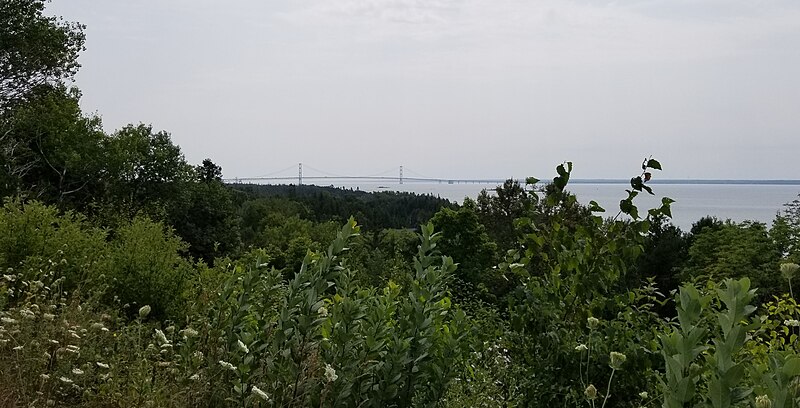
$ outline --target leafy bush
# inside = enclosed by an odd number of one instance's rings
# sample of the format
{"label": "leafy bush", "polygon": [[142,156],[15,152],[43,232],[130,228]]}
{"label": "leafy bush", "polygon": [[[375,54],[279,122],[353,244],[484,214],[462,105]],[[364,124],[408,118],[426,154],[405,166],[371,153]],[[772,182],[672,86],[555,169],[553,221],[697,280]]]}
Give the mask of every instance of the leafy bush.
{"label": "leafy bush", "polygon": [[192,271],[191,265],[181,257],[181,252],[186,250],[186,245],[169,230],[159,223],[139,216],[128,224],[118,228],[110,245],[108,275],[111,291],[107,294],[120,303],[129,307],[128,314],[133,315],[140,306],[151,305],[154,316],[180,316],[183,300],[181,296],[185,288],[186,281],[190,278]]}
{"label": "leafy bush", "polygon": [[1,296],[5,295],[10,302],[19,298],[17,294],[22,288],[19,282],[47,280],[47,270],[59,275],[63,289],[69,291],[80,289],[85,292],[90,292],[103,284],[100,277],[105,271],[106,263],[105,232],[88,224],[83,216],[69,211],[61,215],[55,207],[46,206],[38,202],[27,202],[17,201],[7,201],[0,211],[0,266],[4,275],[13,276],[17,283],[10,286]]}
{"label": "leafy bush", "polygon": [[793,352],[785,352],[779,348],[769,349],[759,359],[751,350],[757,350],[761,340],[752,340],[759,323],[750,317],[757,309],[749,303],[755,298],[756,289],[751,289],[748,277],[737,280],[727,279],[721,285],[711,284],[704,292],[691,285],[682,286],[677,300],[678,324],[668,332],[661,335],[662,352],[666,365],[666,372],[662,381],[664,396],[664,407],[683,407],[687,404],[718,407],[727,407],[747,405],[785,407],[798,406],[800,394],[792,382],[796,382],[800,375],[800,356]]}

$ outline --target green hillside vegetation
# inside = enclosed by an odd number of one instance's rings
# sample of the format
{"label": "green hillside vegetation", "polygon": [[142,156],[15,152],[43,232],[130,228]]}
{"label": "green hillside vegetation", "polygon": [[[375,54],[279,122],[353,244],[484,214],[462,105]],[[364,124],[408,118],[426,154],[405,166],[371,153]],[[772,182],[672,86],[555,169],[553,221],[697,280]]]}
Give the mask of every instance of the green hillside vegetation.
{"label": "green hillside vegetation", "polygon": [[44,16],[44,0],[11,0],[0,3],[0,286],[0,407],[56,406],[95,407],[526,407],[561,406],[616,407],[800,407],[800,311],[796,295],[800,265],[800,201],[789,202],[770,225],[702,218],[686,233],[670,223],[672,199],[664,197],[657,209],[638,208],[637,195],[656,193],[649,183],[662,167],[656,159],[646,158],[621,195],[618,209],[581,205],[569,191],[572,163],[558,164],[552,181],[510,181],[461,204],[408,193],[375,193],[308,186],[225,185],[221,168],[209,159],[190,165],[167,132],[136,123],[105,133],[99,117],[79,109],[80,91],[65,84],[76,72],[84,40],[82,25]]}

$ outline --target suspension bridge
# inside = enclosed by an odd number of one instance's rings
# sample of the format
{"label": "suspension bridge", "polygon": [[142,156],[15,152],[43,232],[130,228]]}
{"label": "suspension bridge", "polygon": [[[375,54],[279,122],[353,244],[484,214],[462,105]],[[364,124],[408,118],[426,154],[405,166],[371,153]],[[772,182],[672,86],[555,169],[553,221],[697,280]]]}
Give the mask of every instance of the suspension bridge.
{"label": "suspension bridge", "polygon": [[[305,169],[312,170],[312,174],[304,174],[304,163],[298,163],[296,175],[286,175],[286,172],[296,167],[293,166],[260,176],[228,178],[222,180],[227,183],[291,183],[295,182],[299,185],[306,183],[315,184],[319,182],[331,183],[342,182],[380,182],[404,184],[409,183],[450,184],[502,184],[507,179],[463,179],[430,177],[422,175],[402,166],[384,171],[380,173],[368,175],[346,175],[334,174],[305,165]],[[394,172],[396,175],[389,174]]]}
{"label": "suspension bridge", "polygon": [[[312,184],[323,182],[327,184],[370,182],[384,183],[388,184],[393,183],[403,184],[408,183],[445,184],[488,184],[499,185],[504,183],[508,178],[467,179],[432,177],[420,174],[402,165],[376,174],[364,175],[348,175],[334,174],[311,167],[302,163],[288,167],[265,175],[249,177],[226,178],[222,180],[227,183],[252,183],[279,184],[296,183],[301,186],[305,182]],[[719,184],[736,185],[800,185],[800,180],[792,179],[746,180],[696,179],[659,179],[650,181],[650,184],[670,184],[715,185]],[[630,179],[585,179],[571,178],[570,184],[630,184]],[[286,173],[296,168],[296,173],[290,175]],[[311,170],[312,174],[304,174],[304,169]],[[520,183],[524,183],[524,179],[517,179]]]}

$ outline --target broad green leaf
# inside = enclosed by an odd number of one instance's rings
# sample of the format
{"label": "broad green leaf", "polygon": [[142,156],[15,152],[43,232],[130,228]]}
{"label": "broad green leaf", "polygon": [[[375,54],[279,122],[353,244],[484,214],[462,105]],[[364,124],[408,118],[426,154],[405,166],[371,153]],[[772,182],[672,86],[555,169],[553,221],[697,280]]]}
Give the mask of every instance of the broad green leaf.
{"label": "broad green leaf", "polygon": [[653,169],[662,170],[661,165],[657,160],[653,159],[649,159],[647,162],[646,166]]}
{"label": "broad green leaf", "polygon": [[787,359],[781,370],[782,373],[788,377],[792,377],[800,375],[800,357],[792,356]]}

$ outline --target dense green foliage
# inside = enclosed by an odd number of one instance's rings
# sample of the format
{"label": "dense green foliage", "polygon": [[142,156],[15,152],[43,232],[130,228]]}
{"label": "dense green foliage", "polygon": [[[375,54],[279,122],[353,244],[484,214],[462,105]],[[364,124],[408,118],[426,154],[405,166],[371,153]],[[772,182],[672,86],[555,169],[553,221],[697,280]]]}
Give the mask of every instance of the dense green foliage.
{"label": "dense green foliage", "polygon": [[192,167],[167,133],[139,123],[106,135],[97,117],[79,110],[79,91],[60,82],[74,73],[83,27],[43,16],[44,1],[17,0],[0,4],[0,83],[3,94],[0,115],[0,313],[0,407],[36,406],[157,407],[282,406],[305,407],[515,406],[666,407],[800,407],[800,312],[792,285],[799,272],[800,203],[789,203],[770,226],[702,218],[686,233],[669,223],[672,199],[664,197],[658,207],[641,212],[635,202],[638,194],[654,194],[648,182],[662,165],[652,158],[645,159],[612,217],[594,202],[584,207],[568,189],[573,163],[558,164],[552,183],[510,181],[458,206],[435,197],[302,186],[224,185],[221,168],[208,159]]}
{"label": "dense green foliage", "polygon": [[356,216],[363,227],[369,230],[391,228],[415,228],[424,223],[442,208],[452,208],[453,204],[446,200],[433,196],[391,191],[374,193],[330,187],[322,187],[306,185],[269,185],[235,184],[234,189],[247,193],[253,198],[263,197],[270,198],[283,197],[301,205],[307,213],[306,217],[317,222],[334,221],[341,223],[346,221],[351,216]]}
{"label": "dense green foliage", "polygon": [[0,32],[0,113],[4,113],[8,105],[28,97],[33,89],[39,86],[55,82],[72,77],[80,66],[77,62],[78,53],[82,50],[85,39],[82,25],[75,23],[67,23],[60,19],[42,15],[46,2],[39,0],[5,0],[0,5],[0,21],[2,25]]}

